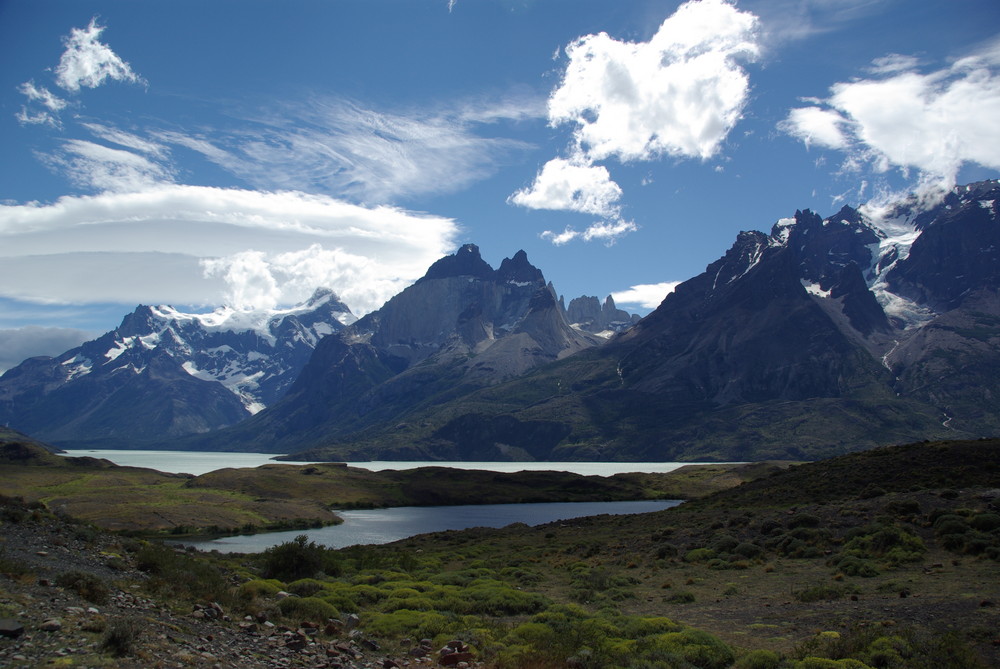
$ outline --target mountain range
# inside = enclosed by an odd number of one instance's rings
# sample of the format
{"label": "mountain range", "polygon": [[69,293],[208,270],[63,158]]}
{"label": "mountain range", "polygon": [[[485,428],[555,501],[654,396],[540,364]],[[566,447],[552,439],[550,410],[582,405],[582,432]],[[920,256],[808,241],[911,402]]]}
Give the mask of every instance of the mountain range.
{"label": "mountain range", "polygon": [[237,322],[251,316],[226,310],[195,317],[161,307],[139,307],[118,329],[56,358],[28,360],[0,377],[0,422],[59,445],[94,444],[290,453],[308,459],[531,460],[753,460],[767,458],[813,459],[883,444],[992,435],[1000,429],[997,399],[1000,388],[1000,181],[961,185],[934,203],[915,196],[882,209],[845,207],[827,219],[807,210],[776,222],[769,232],[743,231],[725,255],[669,294],[654,312],[640,320],[593,296],[565,302],[521,250],[493,269],[471,243],[433,264],[424,276],[379,309],[357,320],[328,290],[283,315],[257,316],[253,328]]}
{"label": "mountain range", "polygon": [[213,430],[237,423],[282,397],[308,360],[318,341],[357,319],[330,290],[317,290],[308,301],[290,309],[275,311],[242,311],[224,307],[208,314],[186,314],[167,306],[140,306],[125,317],[118,328],[57,356],[30,358],[0,377],[0,422],[48,442],[128,448],[142,442]]}
{"label": "mountain range", "polygon": [[[878,445],[927,439],[987,436],[1000,431],[1000,256],[1000,182],[988,181],[957,188],[932,205],[915,196],[879,211],[845,208],[825,219],[807,210],[777,222],[769,232],[741,232],[732,247],[701,274],[679,285],[650,315],[601,346],[590,347],[503,382],[477,388],[461,387],[423,402],[378,402],[379,420],[354,422],[368,407],[353,407],[347,432],[337,430],[343,418],[333,418],[300,442],[312,445],[294,457],[395,459],[698,460],[814,459]],[[318,392],[326,375],[302,373],[298,393]],[[279,415],[254,417],[260,424]],[[377,383],[365,396],[379,396]]]}

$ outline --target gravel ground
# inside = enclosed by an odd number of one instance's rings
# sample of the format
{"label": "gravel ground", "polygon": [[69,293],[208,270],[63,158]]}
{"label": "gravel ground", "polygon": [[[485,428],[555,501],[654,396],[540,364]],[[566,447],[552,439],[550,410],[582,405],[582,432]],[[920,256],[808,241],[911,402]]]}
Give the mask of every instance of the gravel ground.
{"label": "gravel ground", "polygon": [[[361,629],[346,630],[350,625],[319,629],[308,627],[291,628],[229,614],[217,605],[198,603],[179,613],[176,602],[169,604],[140,595],[146,575],[136,569],[121,547],[122,538],[47,518],[32,519],[30,512],[21,522],[2,521],[0,525],[0,639],[0,667],[68,666],[81,667],[324,667],[332,669],[388,669],[395,667],[439,666],[439,653],[431,651],[419,658],[416,644],[405,657],[390,657],[381,653],[376,642],[365,637]],[[60,586],[71,572],[93,575],[112,586],[103,603],[97,605],[81,597],[74,588]],[[453,665],[461,667],[480,666],[470,661]]]}

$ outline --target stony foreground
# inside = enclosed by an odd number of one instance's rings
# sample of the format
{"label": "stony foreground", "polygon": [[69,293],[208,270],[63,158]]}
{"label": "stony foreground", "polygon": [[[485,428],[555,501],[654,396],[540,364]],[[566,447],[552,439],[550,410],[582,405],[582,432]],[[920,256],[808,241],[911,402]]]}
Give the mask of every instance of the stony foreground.
{"label": "stony foreground", "polygon": [[[0,667],[66,666],[83,667],[309,667],[337,669],[378,669],[427,666],[477,666],[461,648],[432,649],[427,642],[412,641],[408,657],[389,657],[379,652],[379,646],[356,627],[357,620],[308,622],[294,628],[269,621],[265,617],[231,617],[219,604],[169,602],[143,595],[143,582],[148,578],[121,548],[119,537],[95,532],[87,527],[28,517],[20,523],[3,522],[0,546],[0,600]],[[104,593],[93,583],[115,583]],[[86,574],[95,577],[89,590]],[[99,605],[87,599],[102,599]]]}

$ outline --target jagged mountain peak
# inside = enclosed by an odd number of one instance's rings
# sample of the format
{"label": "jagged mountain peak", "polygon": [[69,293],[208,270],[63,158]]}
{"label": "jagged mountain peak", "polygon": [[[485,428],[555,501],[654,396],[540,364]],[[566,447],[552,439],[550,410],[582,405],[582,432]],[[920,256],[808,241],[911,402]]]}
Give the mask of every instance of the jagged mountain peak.
{"label": "jagged mountain peak", "polygon": [[497,279],[503,282],[524,283],[540,283],[544,286],[544,280],[542,272],[530,263],[524,250],[520,250],[511,258],[505,258],[497,271]]}
{"label": "jagged mountain peak", "polygon": [[453,255],[446,256],[433,263],[422,278],[416,282],[419,283],[431,280],[465,276],[486,279],[492,278],[494,270],[481,256],[479,246],[469,243],[459,248]]}

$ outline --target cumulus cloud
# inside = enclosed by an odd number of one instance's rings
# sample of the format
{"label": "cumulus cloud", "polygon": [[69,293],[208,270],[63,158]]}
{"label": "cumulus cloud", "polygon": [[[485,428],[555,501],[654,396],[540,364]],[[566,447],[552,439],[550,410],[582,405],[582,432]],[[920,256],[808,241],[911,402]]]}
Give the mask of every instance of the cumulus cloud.
{"label": "cumulus cloud", "polygon": [[844,116],[834,110],[812,106],[791,110],[788,117],[782,126],[786,131],[800,139],[808,146],[815,143],[820,146],[837,149],[847,148],[848,142],[844,127],[850,123]]}
{"label": "cumulus cloud", "polygon": [[453,250],[459,226],[451,219],[410,213],[394,207],[363,207],[329,197],[298,192],[268,192],[175,185],[162,185],[131,192],[107,192],[96,196],[64,197],[53,203],[0,206],[0,297],[37,302],[162,302],[186,305],[268,307],[304,301],[318,285],[333,288],[357,314],[369,312],[421,275],[431,263]]}
{"label": "cumulus cloud", "polygon": [[636,305],[643,308],[656,309],[667,295],[673,292],[680,282],[663,282],[663,283],[635,285],[626,290],[612,293],[612,297],[617,304]]}
{"label": "cumulus cloud", "polygon": [[123,60],[108,46],[98,40],[105,28],[97,24],[96,19],[92,19],[87,28],[82,29],[74,28],[69,36],[64,38],[65,50],[55,70],[57,84],[70,92],[78,92],[81,87],[96,88],[108,80],[132,83],[143,83],[142,78],[134,72],[129,64]]}
{"label": "cumulus cloud", "polygon": [[0,329],[0,374],[7,370],[16,366],[28,358],[38,356],[56,356],[93,338],[95,333],[79,329],[30,326],[20,328]]}
{"label": "cumulus cloud", "polygon": [[963,163],[974,163],[991,168],[1000,168],[1000,126],[995,122],[1000,116],[1000,61],[996,44],[956,61],[948,67],[929,72],[921,72],[915,59],[895,54],[876,60],[872,71],[876,76],[834,84],[820,106],[792,109],[780,128],[805,142],[846,152],[845,167],[855,169],[868,165],[878,173],[894,168],[917,171],[924,186],[951,187]]}
{"label": "cumulus cloud", "polygon": [[534,209],[564,210],[609,217],[618,215],[617,203],[622,193],[621,188],[612,180],[606,167],[587,164],[583,161],[555,158],[546,163],[535,179],[531,188],[519,190],[508,199],[511,203]]}
{"label": "cumulus cloud", "polygon": [[[63,39],[65,49],[54,71],[56,84],[70,93],[78,93],[82,87],[95,88],[110,80],[131,83],[146,83],[139,75],[107,45],[98,40],[105,27],[98,25],[93,18],[86,29],[73,28],[69,36]],[[19,90],[28,100],[15,115],[21,125],[48,125],[58,129],[62,127],[60,113],[69,103],[33,81],[28,81],[19,86]]]}
{"label": "cumulus cloud", "polygon": [[[742,113],[748,97],[749,78],[739,63],[754,60],[759,54],[756,16],[739,10],[725,0],[693,0],[682,5],[664,21],[648,42],[624,42],[603,33],[584,36],[564,48],[568,61],[561,83],[550,95],[547,115],[552,126],[571,125],[570,159],[555,158],[540,171],[531,186],[515,193],[509,201],[520,206],[598,213],[589,203],[617,202],[622,192],[605,168],[594,163],[614,158],[620,162],[656,160],[665,156],[704,160],[716,155]],[[629,230],[620,219],[604,229]],[[602,215],[618,217],[617,207],[606,206]],[[552,241],[565,244],[567,233],[551,236]],[[567,166],[575,168],[570,179]]]}
{"label": "cumulus cloud", "polygon": [[633,43],[618,41],[604,33],[582,37],[565,48],[569,62],[561,84],[553,93],[549,102],[549,119],[554,126],[566,123],[575,126],[574,140],[593,161],[614,157],[622,161],[655,159],[663,154],[704,159],[713,156],[740,116],[749,91],[749,79],[738,61],[755,59],[759,51],[755,39],[756,17],[722,0],[703,0],[683,4],[660,27],[649,42]]}

